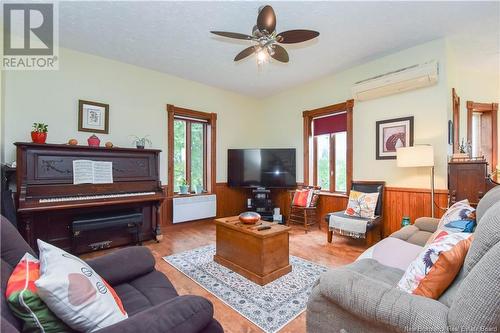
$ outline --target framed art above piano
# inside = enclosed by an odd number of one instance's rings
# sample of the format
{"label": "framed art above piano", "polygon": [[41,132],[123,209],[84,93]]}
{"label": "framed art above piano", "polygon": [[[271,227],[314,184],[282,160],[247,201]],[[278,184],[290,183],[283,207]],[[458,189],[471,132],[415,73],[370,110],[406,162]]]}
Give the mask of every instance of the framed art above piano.
{"label": "framed art above piano", "polygon": [[[36,249],[36,239],[41,239],[73,253],[82,253],[104,248],[125,245],[129,243],[161,238],[160,221],[160,208],[165,196],[159,177],[159,155],[161,150],[152,149],[118,148],[105,148],[81,146],[72,146],[61,144],[38,144],[17,142],[17,201],[18,227],[30,246]],[[105,184],[73,184],[73,164],[74,160],[88,160],[112,163],[113,182]],[[121,217],[130,218],[132,216],[141,223],[136,224],[128,223],[122,219],[121,223],[116,223]],[[81,232],[81,223],[77,232],[74,222],[93,221]]]}

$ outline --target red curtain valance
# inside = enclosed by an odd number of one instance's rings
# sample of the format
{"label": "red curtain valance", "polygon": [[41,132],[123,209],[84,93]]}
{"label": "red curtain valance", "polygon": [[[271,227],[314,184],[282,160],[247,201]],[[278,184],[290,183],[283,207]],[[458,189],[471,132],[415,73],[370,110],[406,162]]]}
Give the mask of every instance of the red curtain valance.
{"label": "red curtain valance", "polygon": [[344,132],[347,131],[347,112],[342,113],[334,114],[333,115],[320,118],[313,119],[313,136],[328,134],[332,134],[340,132]]}

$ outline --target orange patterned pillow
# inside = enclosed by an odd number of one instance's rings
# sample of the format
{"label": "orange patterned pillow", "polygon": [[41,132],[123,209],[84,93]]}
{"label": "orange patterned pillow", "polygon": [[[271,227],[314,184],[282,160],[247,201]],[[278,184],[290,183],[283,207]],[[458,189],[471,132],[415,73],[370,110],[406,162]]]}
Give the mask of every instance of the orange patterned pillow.
{"label": "orange patterned pillow", "polygon": [[425,247],[419,255],[410,265],[401,279],[398,284],[398,288],[412,294],[418,295],[434,299],[438,299],[453,281],[460,270],[463,264],[473,238],[472,234],[468,233],[449,233],[443,230],[430,245]]}
{"label": "orange patterned pillow", "polygon": [[294,206],[303,207],[307,207],[309,196],[309,190],[296,190],[293,200],[293,204]]}

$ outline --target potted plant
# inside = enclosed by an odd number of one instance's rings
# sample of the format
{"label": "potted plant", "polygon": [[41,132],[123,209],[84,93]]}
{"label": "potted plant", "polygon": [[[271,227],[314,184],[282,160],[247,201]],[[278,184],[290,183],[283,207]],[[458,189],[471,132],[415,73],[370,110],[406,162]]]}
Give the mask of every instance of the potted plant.
{"label": "potted plant", "polygon": [[189,186],[184,178],[181,178],[179,181],[179,194],[188,194],[189,190]]}
{"label": "potted plant", "polygon": [[47,125],[43,123],[33,123],[33,129],[31,132],[31,137],[33,142],[36,143],[43,144],[46,142],[48,129],[48,125]]}
{"label": "potted plant", "polygon": [[150,136],[148,135],[141,137],[133,135],[134,141],[131,143],[135,144],[137,149],[144,149],[146,145],[151,146],[152,144],[151,140],[148,137]]}
{"label": "potted plant", "polygon": [[198,182],[199,183],[196,183],[194,187],[195,194],[201,194],[203,191],[203,185]]}

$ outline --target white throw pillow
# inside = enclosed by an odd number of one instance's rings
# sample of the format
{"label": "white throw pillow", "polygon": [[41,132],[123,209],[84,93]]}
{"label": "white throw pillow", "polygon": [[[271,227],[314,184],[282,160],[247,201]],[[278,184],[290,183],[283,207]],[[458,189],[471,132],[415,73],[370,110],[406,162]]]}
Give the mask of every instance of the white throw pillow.
{"label": "white throw pillow", "polygon": [[70,327],[81,332],[92,332],[128,318],[120,300],[113,289],[87,264],[82,260],[56,247],[42,241],[37,240],[40,253],[40,278],[35,282],[40,297],[54,313]]}
{"label": "white throw pillow", "polygon": [[464,200],[454,203],[451,207],[449,207],[441,218],[436,231],[429,238],[426,243],[426,245],[431,244],[434,240],[443,230],[451,233],[462,232],[455,229],[446,227],[446,224],[456,221],[465,220],[470,220],[475,221],[475,208],[471,207],[468,200],[464,198]]}
{"label": "white throw pillow", "polygon": [[437,229],[442,229],[451,232],[458,232],[452,228],[447,228],[446,225],[451,222],[463,220],[475,220],[475,208],[471,207],[467,199],[457,202],[447,209],[443,216],[441,218]]}

